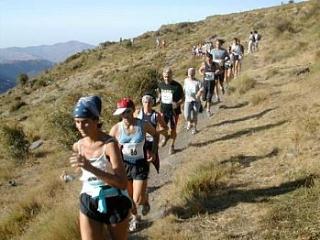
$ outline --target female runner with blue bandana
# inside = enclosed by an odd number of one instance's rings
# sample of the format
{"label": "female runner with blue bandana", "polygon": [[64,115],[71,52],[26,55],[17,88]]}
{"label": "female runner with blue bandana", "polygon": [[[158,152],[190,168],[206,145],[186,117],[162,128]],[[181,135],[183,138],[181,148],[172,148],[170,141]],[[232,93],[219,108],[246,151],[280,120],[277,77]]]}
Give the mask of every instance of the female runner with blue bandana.
{"label": "female runner with blue bandana", "polygon": [[112,239],[123,240],[128,238],[128,225],[129,213],[132,205],[126,191],[127,183],[127,179],[125,169],[121,157],[120,151],[115,139],[101,130],[101,126],[99,120],[101,109],[101,101],[99,97],[93,96],[80,98],[75,107],[73,114],[76,126],[82,137],[78,142],[74,143],[73,148],[74,153],[70,158],[71,167],[81,168],[82,172],[81,180],[83,184],[80,196],[80,228],[82,240],[99,240],[106,239],[107,235],[106,230],[107,228]]}

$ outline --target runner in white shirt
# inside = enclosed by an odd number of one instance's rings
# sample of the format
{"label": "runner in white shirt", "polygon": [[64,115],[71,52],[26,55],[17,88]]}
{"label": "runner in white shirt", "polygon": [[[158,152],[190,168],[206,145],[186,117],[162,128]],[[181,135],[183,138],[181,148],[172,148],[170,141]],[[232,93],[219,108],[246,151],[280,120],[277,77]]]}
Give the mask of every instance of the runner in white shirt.
{"label": "runner in white shirt", "polygon": [[199,111],[200,103],[201,105],[200,98],[200,97],[204,90],[202,85],[200,81],[195,78],[195,69],[193,68],[189,68],[188,71],[188,76],[184,81],[185,102],[184,103],[184,115],[187,122],[187,130],[191,130],[192,135],[197,133],[197,116]]}

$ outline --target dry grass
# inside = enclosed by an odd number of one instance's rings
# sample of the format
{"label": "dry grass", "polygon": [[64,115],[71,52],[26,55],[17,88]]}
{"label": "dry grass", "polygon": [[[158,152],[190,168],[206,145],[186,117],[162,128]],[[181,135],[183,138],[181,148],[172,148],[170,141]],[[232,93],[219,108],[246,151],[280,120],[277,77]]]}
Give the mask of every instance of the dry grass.
{"label": "dry grass", "polygon": [[256,83],[256,80],[249,76],[250,75],[245,74],[243,75],[242,75],[237,79],[236,79],[231,83],[231,87],[234,87],[236,92],[241,95],[245,94],[247,92],[251,89],[255,87]]}
{"label": "dry grass", "polygon": [[[253,103],[235,108],[227,108],[208,123],[208,128],[196,135],[195,143],[202,141],[203,145],[186,149],[183,158],[189,163],[178,169],[174,184],[158,194],[159,198],[169,202],[168,208],[171,214],[153,224],[148,231],[148,239],[260,239],[319,239],[319,231],[315,223],[319,222],[318,209],[319,182],[315,179],[313,188],[298,187],[282,194],[272,190],[287,190],[283,184],[314,173],[320,170],[317,160],[319,156],[319,109],[315,104],[320,87],[317,77],[319,73],[319,53],[309,43],[319,38],[319,5],[317,1],[297,5],[297,14],[294,5],[215,17],[193,24],[172,25],[163,27],[157,32],[149,32],[138,38],[134,46],[112,43],[105,47],[70,57],[65,63],[56,65],[53,70],[38,77],[23,89],[12,90],[1,99],[1,121],[9,122],[22,117],[28,117],[20,124],[31,139],[42,137],[47,143],[34,156],[34,165],[23,165],[18,169],[14,169],[6,156],[2,155],[0,178],[2,182],[14,178],[23,183],[19,188],[8,188],[4,184],[0,186],[1,192],[0,202],[6,206],[6,210],[1,210],[0,239],[80,239],[77,218],[77,184],[63,185],[56,178],[67,165],[68,150],[61,149],[57,143],[58,135],[64,136],[67,145],[74,140],[68,133],[72,126],[68,115],[60,115],[63,124],[49,126],[47,116],[59,109],[64,113],[69,113],[78,97],[87,94],[97,94],[102,96],[104,106],[103,117],[106,130],[116,121],[111,114],[115,107],[115,100],[124,93],[138,95],[143,91],[148,79],[160,73],[165,64],[172,65],[176,79],[182,81],[189,66],[199,67],[202,59],[189,57],[192,45],[217,33],[227,40],[237,37],[245,40],[253,22],[263,36],[260,52],[244,58],[243,75],[231,83],[237,94],[231,94],[230,98]],[[295,77],[295,67],[282,70],[282,66],[304,65],[311,62],[311,74],[299,79]],[[154,47],[154,41],[157,33],[168,41],[168,48],[157,51]],[[23,101],[25,106],[16,105],[10,114],[10,106]],[[59,125],[66,126],[67,130],[62,133],[58,131]],[[279,153],[268,156],[272,149],[279,149]],[[18,193],[22,200],[11,201]],[[282,119],[288,120],[288,124],[281,124]],[[198,163],[192,163],[189,159],[196,159]],[[146,83],[137,84],[137,79]],[[277,16],[281,16],[281,21],[277,22]],[[147,74],[148,70],[154,70],[152,74]],[[199,150],[204,156],[199,158]],[[216,162],[229,162],[224,165]]]}
{"label": "dry grass", "polygon": [[266,92],[260,92],[256,93],[250,97],[250,103],[254,106],[258,105],[263,102],[268,98],[268,93]]}

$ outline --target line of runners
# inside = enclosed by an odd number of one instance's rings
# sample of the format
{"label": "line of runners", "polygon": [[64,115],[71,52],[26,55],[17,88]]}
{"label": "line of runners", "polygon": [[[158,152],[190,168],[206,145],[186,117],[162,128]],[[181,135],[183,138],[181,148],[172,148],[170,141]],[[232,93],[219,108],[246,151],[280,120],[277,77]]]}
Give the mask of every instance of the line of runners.
{"label": "line of runners", "polygon": [[[197,133],[198,112],[202,112],[201,98],[204,103],[204,107],[209,118],[212,114],[211,109],[212,100],[214,96],[217,102],[221,101],[221,97],[225,90],[224,79],[227,87],[233,75],[239,76],[241,67],[241,61],[244,52],[239,40],[235,38],[229,51],[222,48],[223,40],[217,40],[213,49],[207,53],[204,61],[198,71],[203,78],[201,81],[195,78],[196,68],[189,68],[183,86],[173,79],[173,73],[171,67],[165,67],[163,71],[163,81],[159,83],[156,93],[148,91],[142,98],[142,109],[136,109],[134,102],[129,98],[123,98],[118,101],[114,115],[121,117],[121,121],[114,125],[108,134],[101,130],[100,114],[102,107],[101,97],[95,96],[81,97],[74,107],[73,115],[76,126],[82,137],[78,142],[73,145],[73,153],[70,159],[71,167],[81,168],[83,185],[80,195],[80,227],[82,239],[105,239],[108,234],[113,239],[128,239],[128,231],[136,231],[141,218],[138,214],[146,215],[150,210],[147,191],[147,182],[151,162],[159,173],[159,165],[158,146],[164,146],[170,138],[169,154],[175,154],[175,143],[177,135],[177,126],[182,105],[184,105],[184,116],[187,122],[186,128],[193,134]],[[160,101],[160,113],[154,110],[155,103]]]}

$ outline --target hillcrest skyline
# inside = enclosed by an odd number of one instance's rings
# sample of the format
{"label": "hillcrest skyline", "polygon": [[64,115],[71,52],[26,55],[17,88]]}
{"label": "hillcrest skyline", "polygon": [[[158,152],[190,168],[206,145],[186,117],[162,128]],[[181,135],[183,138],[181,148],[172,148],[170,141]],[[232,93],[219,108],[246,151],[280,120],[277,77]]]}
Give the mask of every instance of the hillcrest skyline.
{"label": "hillcrest skyline", "polygon": [[202,1],[200,6],[198,1],[191,0],[187,0],[182,4],[178,2],[166,0],[159,2],[152,2],[144,0],[138,0],[133,3],[127,0],[119,2],[112,0],[107,2],[94,0],[90,2],[82,0],[75,0],[65,1],[59,0],[52,2],[36,0],[25,2],[14,0],[4,0],[0,2],[0,48],[17,47],[25,47],[43,45],[50,45],[61,42],[66,42],[71,40],[75,40],[95,45],[105,41],[119,41],[120,37],[125,38],[130,38],[135,37],[147,31],[156,31],[161,25],[203,20],[208,16],[238,12],[267,7],[275,6],[288,1],[268,0],[256,1],[252,0],[241,2],[234,0],[226,0],[221,5],[208,0]]}

